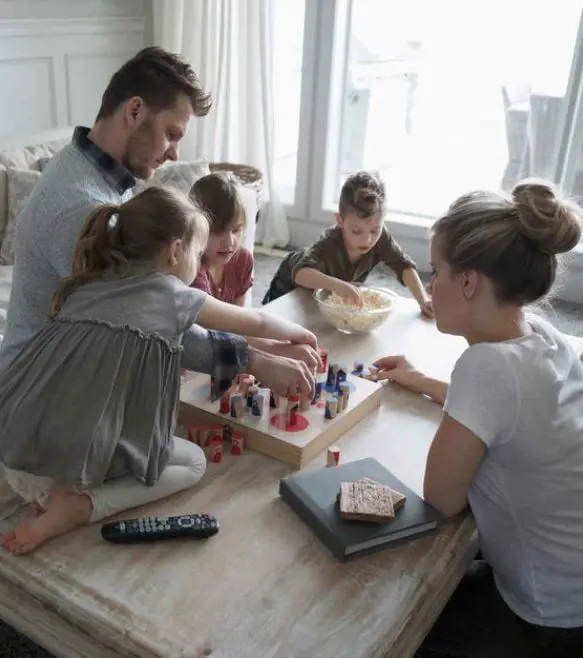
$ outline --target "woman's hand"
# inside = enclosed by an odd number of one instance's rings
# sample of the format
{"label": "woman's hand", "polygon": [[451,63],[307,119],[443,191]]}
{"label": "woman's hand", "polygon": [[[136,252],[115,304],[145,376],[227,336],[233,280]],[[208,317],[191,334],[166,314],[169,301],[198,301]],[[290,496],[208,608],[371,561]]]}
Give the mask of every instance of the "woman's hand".
{"label": "woman's hand", "polygon": [[423,315],[429,318],[434,318],[435,314],[431,298],[428,298],[420,304],[420,308]]}
{"label": "woman's hand", "polygon": [[417,369],[402,355],[384,357],[378,360],[373,364],[379,368],[378,379],[394,382],[416,393],[427,396],[442,406],[446,400],[448,389],[448,383],[428,377]]}
{"label": "woman's hand", "polygon": [[396,383],[404,387],[419,393],[423,392],[419,387],[420,383],[424,376],[416,369],[412,365],[402,354],[396,356],[390,356],[379,359],[373,365],[379,368],[378,377],[379,381],[386,380]]}

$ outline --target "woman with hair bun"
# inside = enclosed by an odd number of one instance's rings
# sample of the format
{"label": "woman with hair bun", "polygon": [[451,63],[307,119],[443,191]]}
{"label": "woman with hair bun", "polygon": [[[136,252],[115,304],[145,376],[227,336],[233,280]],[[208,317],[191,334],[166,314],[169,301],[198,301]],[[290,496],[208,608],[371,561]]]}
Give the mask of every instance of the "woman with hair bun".
{"label": "woman with hair bun", "polygon": [[417,658],[535,657],[583,656],[583,364],[564,334],[524,307],[543,299],[553,287],[559,265],[558,255],[574,249],[581,236],[582,209],[561,197],[548,182],[527,180],[518,184],[510,196],[482,191],[466,194],[455,201],[433,227],[431,257],[433,272],[431,291],[438,330],[465,338],[469,345],[456,364],[449,384],[424,376],[403,356],[390,356],[379,360],[380,376],[443,404],[443,417],[428,453],[424,482],[424,498],[446,516],[457,515],[469,505],[478,526],[481,555],[464,578],[417,654]]}

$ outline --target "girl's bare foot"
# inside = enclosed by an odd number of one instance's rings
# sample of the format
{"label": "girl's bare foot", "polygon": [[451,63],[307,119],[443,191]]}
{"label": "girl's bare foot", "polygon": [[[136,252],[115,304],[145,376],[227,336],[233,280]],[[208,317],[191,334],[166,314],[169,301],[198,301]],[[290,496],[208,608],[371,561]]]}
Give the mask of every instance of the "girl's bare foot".
{"label": "girl's bare foot", "polygon": [[78,493],[68,489],[55,488],[48,497],[44,513],[38,518],[22,522],[13,529],[3,534],[0,538],[0,545],[15,555],[22,555],[31,552],[47,540],[64,534],[74,528],[88,522],[92,509],[92,502],[88,495]]}

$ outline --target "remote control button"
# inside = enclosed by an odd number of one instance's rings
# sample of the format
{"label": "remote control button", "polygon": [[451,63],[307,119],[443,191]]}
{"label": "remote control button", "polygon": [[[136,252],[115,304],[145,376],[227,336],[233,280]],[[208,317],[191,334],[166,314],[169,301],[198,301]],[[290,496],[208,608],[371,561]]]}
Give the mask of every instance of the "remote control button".
{"label": "remote control button", "polygon": [[194,519],[191,517],[184,516],[178,518],[178,526],[186,528],[191,527],[196,524],[195,523]]}

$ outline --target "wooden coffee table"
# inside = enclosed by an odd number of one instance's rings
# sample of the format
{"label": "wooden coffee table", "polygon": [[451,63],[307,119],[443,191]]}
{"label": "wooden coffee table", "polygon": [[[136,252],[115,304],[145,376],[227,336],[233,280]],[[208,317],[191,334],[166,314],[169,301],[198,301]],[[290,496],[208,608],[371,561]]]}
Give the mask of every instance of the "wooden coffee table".
{"label": "wooden coffee table", "polygon": [[[123,516],[211,512],[220,519],[220,533],[206,542],[187,541],[117,548],[100,540],[99,524],[82,528],[45,546],[28,558],[16,558],[0,552],[0,617],[59,657],[78,658],[142,657],[192,658],[211,655],[216,658],[402,658],[412,656],[457,584],[477,548],[473,518],[466,513],[443,523],[438,533],[344,564],[337,561],[278,496],[279,479],[293,471],[290,467],[248,450],[241,458],[228,455],[220,465],[211,464],[199,486],[153,505],[126,512]],[[429,374],[447,378],[465,343],[459,339],[440,335],[431,321],[422,320],[414,303],[402,299],[388,323],[369,336],[343,336],[324,323],[308,294],[295,292],[268,306],[269,310],[301,322],[315,330],[322,344],[346,358],[360,358],[368,362],[383,354],[404,352]],[[343,462],[373,455],[416,491],[421,492],[426,453],[440,418],[440,408],[428,400],[388,385],[379,410],[354,427],[339,442]],[[322,466],[323,454],[307,467]]]}

